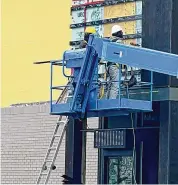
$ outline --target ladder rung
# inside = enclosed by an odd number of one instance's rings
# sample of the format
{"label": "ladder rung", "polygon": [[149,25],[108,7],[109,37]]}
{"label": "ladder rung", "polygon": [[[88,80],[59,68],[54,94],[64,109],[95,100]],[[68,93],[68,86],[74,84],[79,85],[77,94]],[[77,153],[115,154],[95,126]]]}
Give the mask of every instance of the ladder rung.
{"label": "ladder rung", "polygon": [[44,162],[52,162],[52,160],[47,160]]}
{"label": "ladder rung", "polygon": [[57,122],[58,125],[62,125],[66,124],[66,121],[61,121]]}
{"label": "ladder rung", "polygon": [[66,96],[66,98],[72,98],[74,96]]}
{"label": "ladder rung", "polygon": [[41,175],[47,175],[49,173],[41,173]]}
{"label": "ladder rung", "polygon": [[65,123],[65,121],[59,121],[56,123],[60,124]]}
{"label": "ladder rung", "polygon": [[54,135],[54,137],[60,137],[62,135]]}
{"label": "ladder rung", "polygon": [[56,150],[58,148],[54,147],[50,147],[52,148],[49,148],[49,150]]}

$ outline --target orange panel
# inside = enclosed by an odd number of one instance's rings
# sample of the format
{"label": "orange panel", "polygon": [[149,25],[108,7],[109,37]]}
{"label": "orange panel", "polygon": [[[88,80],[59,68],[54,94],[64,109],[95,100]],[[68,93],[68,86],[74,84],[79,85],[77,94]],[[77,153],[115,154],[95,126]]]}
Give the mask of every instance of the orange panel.
{"label": "orange panel", "polygon": [[123,3],[118,5],[106,6],[104,9],[104,19],[114,18],[119,17],[130,16],[135,15],[135,2],[130,2],[128,3]]}

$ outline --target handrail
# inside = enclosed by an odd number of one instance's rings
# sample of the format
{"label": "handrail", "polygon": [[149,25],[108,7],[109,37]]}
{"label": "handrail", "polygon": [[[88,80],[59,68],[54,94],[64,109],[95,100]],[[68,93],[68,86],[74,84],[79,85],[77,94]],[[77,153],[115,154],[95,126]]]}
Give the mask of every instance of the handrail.
{"label": "handrail", "polygon": [[64,70],[65,62],[64,64],[65,58],[66,50],[63,54],[62,66],[62,70],[63,74],[66,78],[74,78],[74,77],[70,75],[66,75],[65,72],[65,68]]}
{"label": "handrail", "polygon": [[66,85],[62,86],[54,86],[50,88],[58,90],[63,90],[65,88],[69,88],[74,86],[71,85]]}

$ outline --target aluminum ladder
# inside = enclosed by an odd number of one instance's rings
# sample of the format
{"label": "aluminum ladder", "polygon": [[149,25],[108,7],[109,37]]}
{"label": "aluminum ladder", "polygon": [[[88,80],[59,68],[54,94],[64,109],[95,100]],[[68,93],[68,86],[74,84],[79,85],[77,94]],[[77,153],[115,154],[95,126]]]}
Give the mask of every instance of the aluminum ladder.
{"label": "aluminum ladder", "polygon": [[[67,126],[68,121],[68,117],[62,116],[60,116],[57,121],[57,122],[52,138],[47,152],[45,158],[39,175],[37,180],[36,184],[42,184],[40,183],[43,179],[43,184],[47,184],[49,180],[51,172],[55,166],[54,165],[55,162],[61,145],[64,137]],[[68,98],[68,91],[66,86],[62,92],[58,99],[56,103],[60,103],[64,101]],[[52,159],[49,159],[52,151],[54,152]],[[57,134],[59,129],[62,127],[61,132],[60,134]],[[55,147],[54,148],[54,144],[57,139],[57,143]],[[62,119],[65,117],[65,120]]]}

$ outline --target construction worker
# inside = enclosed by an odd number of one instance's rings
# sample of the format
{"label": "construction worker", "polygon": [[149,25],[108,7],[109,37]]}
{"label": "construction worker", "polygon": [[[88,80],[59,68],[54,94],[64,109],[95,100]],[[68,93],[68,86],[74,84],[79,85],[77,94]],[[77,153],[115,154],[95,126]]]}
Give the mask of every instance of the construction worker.
{"label": "construction worker", "polygon": [[85,48],[86,48],[89,38],[90,35],[92,34],[96,34],[96,29],[93,27],[87,27],[85,30],[84,36],[84,40],[81,42],[79,47],[80,49]]}
{"label": "construction worker", "polygon": [[[109,83],[107,91],[107,93],[106,97],[109,99],[116,99],[118,94],[119,87],[118,86],[118,82],[115,81],[118,81],[119,79],[119,65],[115,63],[109,62],[107,62],[108,71]],[[123,43],[123,31],[120,25],[114,25],[111,30],[111,36],[110,38],[111,42]],[[128,88],[129,87],[131,87],[137,83],[137,81],[136,79],[133,71],[131,67],[131,77],[127,83],[127,67],[126,65],[122,65],[122,66],[125,70],[125,77],[124,81],[126,82],[122,83]],[[114,82],[112,82],[113,80]]]}
{"label": "construction worker", "polygon": [[[115,63],[109,62],[107,62],[107,69],[109,80],[109,84],[108,84],[106,97],[109,99],[116,99],[118,94],[118,82],[117,82],[119,79],[119,65]],[[123,32],[122,28],[118,25],[114,25],[111,30],[111,36],[110,38],[111,42],[123,43]],[[114,82],[111,81],[116,81]]]}

